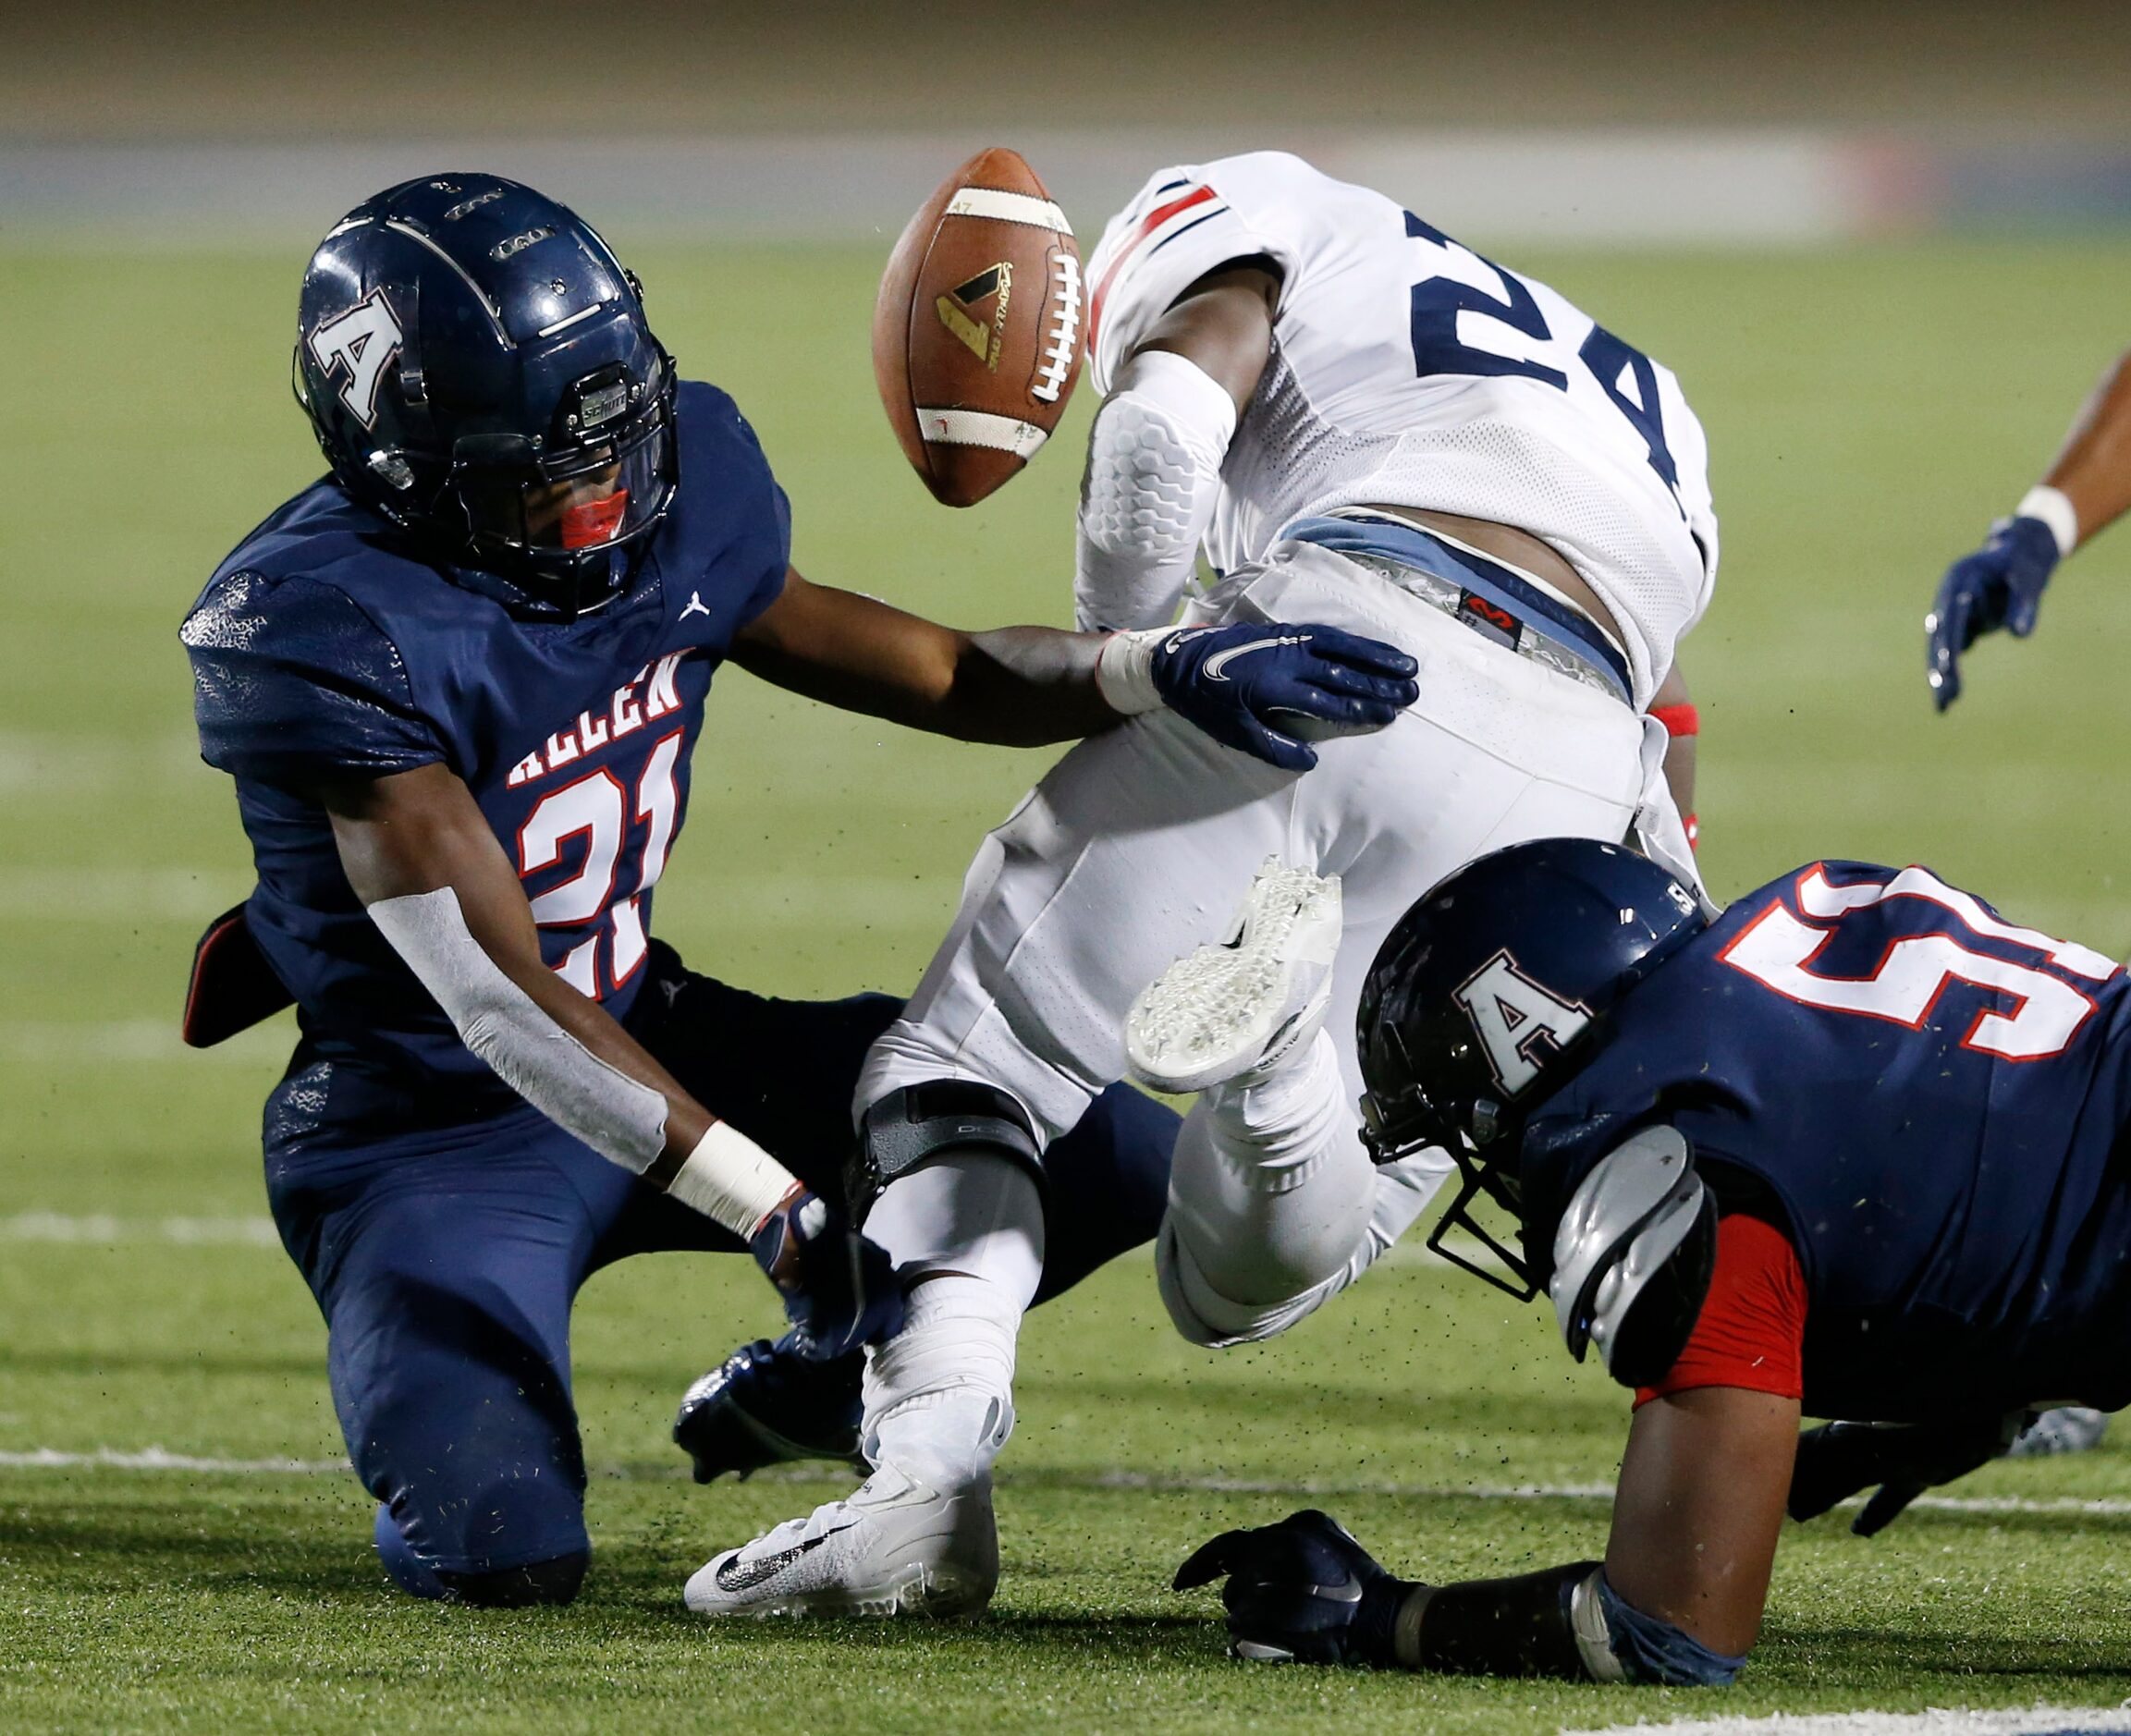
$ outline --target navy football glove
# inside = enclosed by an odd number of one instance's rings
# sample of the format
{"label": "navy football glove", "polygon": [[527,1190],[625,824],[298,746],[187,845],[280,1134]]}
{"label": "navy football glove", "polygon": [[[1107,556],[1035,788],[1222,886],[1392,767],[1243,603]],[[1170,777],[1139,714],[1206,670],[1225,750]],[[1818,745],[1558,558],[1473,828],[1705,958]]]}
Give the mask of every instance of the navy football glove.
{"label": "navy football glove", "polygon": [[1794,1521],[1811,1520],[1863,1488],[1879,1485],[1850,1526],[1855,1534],[1869,1537],[1886,1526],[1926,1489],[1952,1482],[2004,1453],[2027,1415],[2017,1412],[2007,1417],[1978,1417],[1948,1424],[1897,1425],[1833,1422],[1800,1435],[1787,1508]]}
{"label": "navy football glove", "polygon": [[1237,623],[1227,626],[1175,630],[1163,634],[1152,648],[1151,680],[1160,700],[1214,739],[1288,771],[1304,771],[1317,764],[1310,740],[1380,729],[1418,698],[1415,660],[1386,643],[1323,624]]}
{"label": "navy football glove", "polygon": [[1392,1666],[1395,1622],[1400,1607],[1417,1584],[1390,1576],[1341,1525],[1321,1511],[1306,1509],[1271,1526],[1229,1531],[1201,1547],[1177,1570],[1172,1589],[1187,1591],[1226,1575],[1222,1596],[1234,1656],[1256,1661]]}
{"label": "navy football glove", "polygon": [[1943,711],[1962,691],[1957,660],[1982,634],[2003,628],[2016,637],[2027,637],[2035,627],[2040,597],[2060,557],[2053,530],[2039,518],[2015,517],[1996,521],[1983,548],[1954,563],[1944,575],[1925,625],[1928,638],[1928,679],[1938,709]]}
{"label": "navy football glove", "polygon": [[863,1345],[884,1340],[900,1329],[904,1317],[904,1296],[889,1256],[812,1192],[795,1191],[771,1214],[751,1239],[751,1252],[781,1295],[793,1330],[787,1342],[802,1358],[823,1362],[844,1355]]}
{"label": "navy football glove", "polygon": [[839,1460],[863,1471],[866,1467],[859,1448],[862,1415],[863,1352],[827,1361],[802,1358],[792,1334],[775,1343],[762,1339],[742,1346],[690,1387],[678,1410],[671,1437],[692,1459],[694,1482],[704,1485],[729,1472],[743,1479],[767,1465],[794,1461]]}

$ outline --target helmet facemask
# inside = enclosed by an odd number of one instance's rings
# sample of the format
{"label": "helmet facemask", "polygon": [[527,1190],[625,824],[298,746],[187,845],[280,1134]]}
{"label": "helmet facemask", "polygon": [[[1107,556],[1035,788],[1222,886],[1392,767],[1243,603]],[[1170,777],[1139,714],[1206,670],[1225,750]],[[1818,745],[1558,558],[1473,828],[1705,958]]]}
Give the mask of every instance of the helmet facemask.
{"label": "helmet facemask", "polygon": [[620,556],[639,546],[667,510],[678,479],[671,361],[657,349],[650,381],[633,380],[621,363],[611,364],[582,378],[564,394],[548,435],[464,434],[453,445],[443,501],[464,525],[466,546],[475,565],[512,582],[536,602],[570,617],[598,606],[624,589],[634,562]]}
{"label": "helmet facemask", "polygon": [[[1365,1091],[1360,1100],[1363,1142],[1375,1164],[1387,1165],[1424,1149],[1441,1148],[1451,1155],[1462,1173],[1459,1192],[1427,1240],[1427,1248],[1451,1263],[1526,1302],[1538,1293],[1523,1257],[1503,1245],[1472,1213],[1472,1205],[1483,1191],[1516,1216],[1518,1186],[1512,1141],[1509,1168],[1481,1159],[1481,1141],[1455,1118],[1455,1106],[1439,1106],[1429,1097],[1398,1021],[1380,1020],[1376,1026],[1368,1075],[1387,1082],[1384,1086]],[[1454,1229],[1476,1240],[1520,1281],[1507,1282],[1496,1272],[1467,1258],[1443,1239]]]}

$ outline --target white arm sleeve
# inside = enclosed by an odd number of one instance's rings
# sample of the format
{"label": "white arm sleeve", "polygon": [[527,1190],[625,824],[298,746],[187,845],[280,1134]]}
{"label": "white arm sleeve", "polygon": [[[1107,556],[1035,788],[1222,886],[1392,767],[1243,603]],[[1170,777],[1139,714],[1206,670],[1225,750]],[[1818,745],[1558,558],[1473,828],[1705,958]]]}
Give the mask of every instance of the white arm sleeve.
{"label": "white arm sleeve", "polygon": [[1092,427],[1078,522],[1075,584],[1076,620],[1084,632],[1162,627],[1171,619],[1194,569],[1197,550],[1211,520],[1220,485],[1220,469],[1238,421],[1230,394],[1194,363],[1171,352],[1144,351],[1128,359]]}
{"label": "white arm sleeve", "polygon": [[[386,938],[450,1019],[461,1040],[509,1086],[559,1126],[610,1160],[649,1180],[663,1153],[667,1110],[664,1094],[629,1077],[587,1050],[506,975],[472,935],[454,890],[444,888],[373,902],[367,911]],[[667,1191],[746,1240],[795,1184],[794,1178],[751,1140],[723,1122],[716,1122],[666,1184]]]}

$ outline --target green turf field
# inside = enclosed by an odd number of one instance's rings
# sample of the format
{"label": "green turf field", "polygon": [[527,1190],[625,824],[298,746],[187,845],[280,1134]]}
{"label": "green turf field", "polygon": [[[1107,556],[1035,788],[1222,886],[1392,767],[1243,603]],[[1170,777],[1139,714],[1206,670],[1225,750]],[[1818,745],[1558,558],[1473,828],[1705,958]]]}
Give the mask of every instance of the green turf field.
{"label": "green turf field", "polygon": [[[300,259],[41,250],[0,236],[0,1730],[1534,1730],[1710,1713],[1711,1696],[1251,1669],[1226,1660],[1211,1599],[1165,1590],[1175,1562],[1213,1530],[1321,1502],[1408,1573],[1513,1571],[1598,1547],[1618,1443],[1625,1396],[1561,1354],[1546,1317],[1403,1253],[1290,1338],[1246,1354],[1192,1351],[1169,1332],[1138,1257],[1032,1320],[1000,1503],[1007,1578],[984,1627],[705,1629],[682,1616],[680,1583],[713,1549],[841,1491],[833,1478],[694,1489],[664,1436],[680,1388],[736,1339],[774,1326],[766,1290],[745,1265],[667,1256],[602,1275],[582,1299],[576,1351],[598,1562],[576,1608],[531,1615],[445,1610],[389,1595],[368,1549],[369,1501],[341,1471],[312,1304],[264,1226],[255,1117],[287,1031],[190,1056],[173,1034],[193,933],[248,883],[227,786],[194,761],[178,617],[226,547],[319,466],[284,382]],[[2093,374],[2123,346],[2131,246],[2004,241],[1821,254],[1519,259],[1677,370],[1708,427],[1726,552],[1717,603],[1684,658],[1703,709],[1705,857],[1721,895],[1822,853],[1924,861],[2027,922],[2122,952],[2131,945],[2122,762],[2131,740],[2131,531],[2080,555],[2049,599],[2036,642],[1982,647],[1957,710],[1935,718],[1922,684],[1919,621],[1939,570],[2034,478]],[[687,838],[661,890],[660,926],[698,968],[791,995],[908,985],[943,927],[967,852],[1045,763],[1041,755],[933,742],[791,702],[732,672],[714,697]],[[1722,1709],[2116,1703],[2131,1693],[2130,1438],[2082,1460],[1992,1467],[1964,1496],[2125,1500],[2125,1508],[1918,1512],[1870,1545],[1824,1522],[1786,1540],[1760,1653]],[[905,470],[874,402],[866,350],[872,252],[633,251],[668,345],[748,408],[794,501],[800,568],[965,624],[1066,617],[1077,417],[1024,481],[974,513],[936,508]],[[220,1469],[138,1468],[150,1448]]]}

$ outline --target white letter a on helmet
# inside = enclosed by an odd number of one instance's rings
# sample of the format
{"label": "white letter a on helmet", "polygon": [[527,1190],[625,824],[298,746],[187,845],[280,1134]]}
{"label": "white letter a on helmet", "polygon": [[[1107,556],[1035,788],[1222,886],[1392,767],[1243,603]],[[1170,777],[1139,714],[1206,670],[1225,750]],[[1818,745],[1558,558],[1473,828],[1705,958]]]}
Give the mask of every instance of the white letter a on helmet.
{"label": "white letter a on helmet", "polygon": [[1536,1043],[1543,1037],[1556,1049],[1564,1046],[1589,1023],[1591,1015],[1581,1004],[1564,1001],[1518,972],[1507,950],[1499,952],[1452,994],[1466,1014],[1487,1055],[1497,1083],[1508,1096],[1515,1096],[1537,1079],[1544,1056],[1532,1053]]}
{"label": "white letter a on helmet", "polygon": [[343,366],[349,376],[338,390],[344,405],[367,431],[376,423],[378,389],[385,367],[400,352],[404,334],[382,291],[374,291],[349,310],[322,323],[309,335],[308,345],[319,367],[329,378]]}

